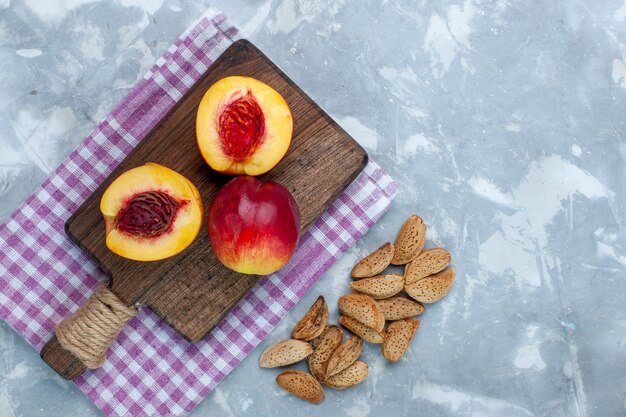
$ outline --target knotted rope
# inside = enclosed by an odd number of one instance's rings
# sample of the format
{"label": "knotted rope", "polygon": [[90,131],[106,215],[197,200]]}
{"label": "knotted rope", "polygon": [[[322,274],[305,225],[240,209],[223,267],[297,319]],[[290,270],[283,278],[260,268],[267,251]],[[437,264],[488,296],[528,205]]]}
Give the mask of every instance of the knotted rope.
{"label": "knotted rope", "polygon": [[119,298],[108,289],[107,285],[103,283],[98,286],[95,292],[89,299],[75,314],[59,323],[56,328],[56,336],[62,347],[82,361],[87,368],[94,369],[101,367],[106,358],[106,352],[109,346],[113,342],[125,325],[137,312],[135,308],[126,306]]}

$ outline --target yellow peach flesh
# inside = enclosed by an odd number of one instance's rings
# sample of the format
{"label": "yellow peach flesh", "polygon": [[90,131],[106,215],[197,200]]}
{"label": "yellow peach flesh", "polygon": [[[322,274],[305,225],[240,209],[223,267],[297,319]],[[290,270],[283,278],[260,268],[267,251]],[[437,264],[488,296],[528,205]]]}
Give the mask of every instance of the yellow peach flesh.
{"label": "yellow peach flesh", "polygon": [[[215,83],[205,94],[199,106],[196,124],[197,141],[201,154],[209,165],[217,171],[229,174],[255,176],[267,172],[281,160],[290,145],[293,126],[292,114],[286,102],[281,95],[269,86],[253,78],[240,76],[225,77]],[[251,146],[238,144],[245,150],[241,155],[229,155],[229,148],[234,145],[223,142],[238,139],[224,136],[224,127],[224,112],[233,111],[233,116],[241,131],[250,135],[262,133],[253,139],[257,142]],[[247,106],[248,111],[242,110],[243,115],[236,112]],[[245,132],[247,128],[253,132]]]}
{"label": "yellow peach flesh", "polygon": [[[183,176],[168,168],[157,164],[149,163],[143,166],[135,168],[125,172],[112,182],[103,195],[100,208],[105,220],[106,230],[106,244],[112,252],[129,259],[141,261],[150,261],[163,259],[174,255],[180,252],[192,243],[200,229],[203,215],[202,204],[198,190],[192,183]],[[119,213],[132,198],[148,191],[156,191],[170,196],[179,202],[174,218],[168,230],[157,236],[138,236],[120,229],[116,219]]]}

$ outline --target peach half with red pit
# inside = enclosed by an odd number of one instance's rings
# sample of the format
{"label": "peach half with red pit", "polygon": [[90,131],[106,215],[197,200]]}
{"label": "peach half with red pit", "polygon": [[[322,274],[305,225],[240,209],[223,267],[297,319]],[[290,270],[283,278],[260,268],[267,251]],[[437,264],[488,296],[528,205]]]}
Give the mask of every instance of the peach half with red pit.
{"label": "peach half with red pit", "polygon": [[208,164],[216,171],[228,174],[257,176],[271,170],[283,157],[290,146],[293,129],[293,119],[290,109],[283,97],[269,85],[250,77],[240,76],[230,76],[221,79],[212,85],[203,96],[198,109],[196,121],[196,137],[200,152]]}
{"label": "peach half with red pit", "polygon": [[262,182],[257,178],[249,176],[239,176],[226,183],[217,193],[208,211],[208,232],[212,247],[218,259],[227,267],[237,272],[249,274],[262,275],[273,273],[285,265],[294,253],[299,239],[300,221],[300,213],[296,202],[289,190],[279,183],[270,181]]}
{"label": "peach half with red pit", "polygon": [[188,179],[170,168],[154,163],[148,163],[142,166],[128,170],[115,179],[104,192],[99,206],[104,217],[106,232],[106,245],[113,252],[128,259],[140,261],[152,261],[164,259],[177,254],[189,246],[199,233],[203,217],[202,201],[198,190]]}

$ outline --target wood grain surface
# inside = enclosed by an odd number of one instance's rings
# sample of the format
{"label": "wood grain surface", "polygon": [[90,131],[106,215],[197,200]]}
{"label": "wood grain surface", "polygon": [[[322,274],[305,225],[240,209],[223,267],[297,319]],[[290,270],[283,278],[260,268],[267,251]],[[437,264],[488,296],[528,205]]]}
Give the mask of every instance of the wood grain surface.
{"label": "wood grain surface", "polygon": [[257,281],[259,277],[236,273],[224,267],[214,255],[208,237],[205,216],[200,234],[192,245],[178,255],[163,261],[139,262],[126,259],[111,252],[105,245],[105,226],[99,207],[101,197],[107,186],[124,171],[148,162],[155,162],[174,169],[192,181],[199,189],[206,212],[218,188],[232,177],[213,172],[201,157],[196,144],[195,123],[197,107],[206,90],[216,81],[226,76],[235,75],[251,76],[270,85],[285,98],[294,115],[294,131],[291,145],[284,159],[262,179],[276,181],[284,185],[293,193],[301,212],[301,230],[304,231],[349,184],[363,168],[367,160],[365,151],[280,70],[252,44],[246,41],[237,41],[227,50],[160,123],[92,194],[67,222],[66,231],[71,238],[95,258],[103,270],[111,276],[110,289],[128,305],[147,305],[189,341],[195,342],[203,338],[246,293]]}

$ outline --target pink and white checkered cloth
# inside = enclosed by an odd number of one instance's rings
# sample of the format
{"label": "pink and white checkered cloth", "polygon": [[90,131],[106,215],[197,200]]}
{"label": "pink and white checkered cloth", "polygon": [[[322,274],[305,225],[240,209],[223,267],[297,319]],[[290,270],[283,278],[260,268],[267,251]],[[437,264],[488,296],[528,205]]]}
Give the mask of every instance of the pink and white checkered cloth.
{"label": "pink and white checkered cloth", "polygon": [[[52,336],[55,325],[82,305],[93,292],[99,281],[107,279],[92,260],[69,240],[64,231],[64,224],[70,215],[158,122],[237,37],[238,32],[221,13],[209,12],[181,36],[167,51],[130,93],[0,228],[0,316],[39,351]],[[372,227],[390,205],[397,190],[395,183],[375,162],[370,162],[359,176],[302,237],[298,250],[288,265],[275,274],[262,278],[249,293],[204,340],[193,345],[186,341],[148,309],[142,309],[123,331],[109,350],[108,359],[102,368],[88,372],[73,382],[108,416],[183,416],[193,409],[279,322],[344,251]]]}

